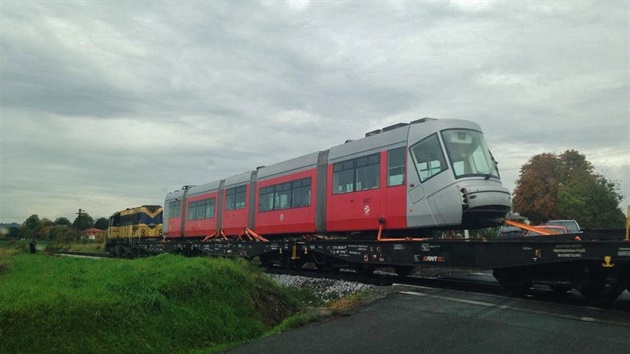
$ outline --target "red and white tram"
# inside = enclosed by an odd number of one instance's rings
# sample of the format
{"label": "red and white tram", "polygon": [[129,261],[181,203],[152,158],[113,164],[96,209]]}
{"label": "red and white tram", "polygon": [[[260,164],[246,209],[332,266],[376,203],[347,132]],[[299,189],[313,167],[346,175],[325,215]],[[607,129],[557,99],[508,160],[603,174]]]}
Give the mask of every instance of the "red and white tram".
{"label": "red and white tram", "polygon": [[403,123],[367,133],[365,137],[290,160],[198,186],[189,187],[167,194],[164,206],[164,236],[169,237],[205,237],[211,235],[239,235],[246,227],[266,237],[313,234],[332,234],[339,235],[358,234],[375,235],[381,225],[387,236],[410,236],[419,232],[438,229],[471,229],[500,225],[511,204],[509,191],[502,186],[496,164],[488,148],[481,129],[476,123],[460,120],[423,118],[409,123]]}

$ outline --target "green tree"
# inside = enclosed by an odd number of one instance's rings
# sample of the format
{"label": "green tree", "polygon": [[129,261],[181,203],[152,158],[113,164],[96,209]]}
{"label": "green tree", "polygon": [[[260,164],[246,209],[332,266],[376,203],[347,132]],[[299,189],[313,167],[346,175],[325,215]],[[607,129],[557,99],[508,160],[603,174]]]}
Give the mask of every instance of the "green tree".
{"label": "green tree", "polygon": [[56,225],[71,226],[72,224],[69,219],[68,219],[64,217],[60,217],[56,219],[54,223]]}
{"label": "green tree", "polygon": [[35,229],[39,223],[40,221],[40,219],[38,215],[37,214],[33,214],[27,218],[22,224],[21,226],[28,229]]}
{"label": "green tree", "polygon": [[8,237],[10,238],[17,239],[21,238],[21,236],[20,227],[13,226],[9,228]]}
{"label": "green tree", "polygon": [[20,229],[20,236],[24,238],[30,239],[35,237],[35,233],[36,229],[40,223],[40,219],[38,215],[34,214],[30,216],[21,224]]}
{"label": "green tree", "polygon": [[72,226],[76,228],[81,231],[94,227],[94,219],[88,214],[84,212],[80,212],[79,214],[72,224]]}
{"label": "green tree", "polygon": [[624,227],[626,218],[622,210],[618,207],[612,208],[617,205],[622,200],[622,196],[618,189],[617,184],[606,179],[604,176],[596,175],[586,192],[587,197],[589,202],[584,206],[580,215],[584,228],[603,228]]}
{"label": "green tree", "polygon": [[49,234],[51,227],[55,225],[54,224],[53,222],[46,218],[40,220],[37,226],[35,227],[34,232],[34,237],[38,239],[42,239],[42,240],[50,238]]}
{"label": "green tree", "polygon": [[29,239],[33,238],[45,240],[50,238],[49,232],[54,223],[46,218],[40,219],[37,214],[33,214],[23,222],[19,229],[19,237]]}
{"label": "green tree", "polygon": [[109,225],[109,220],[106,218],[102,217],[98,219],[97,219],[95,223],[94,222],[94,227],[99,228],[97,229],[105,230],[107,229]]}
{"label": "green tree", "polygon": [[607,180],[604,176],[596,175],[592,164],[586,160],[585,156],[574,150],[568,150],[559,155],[545,153],[533,156],[521,169],[520,177],[516,184],[513,202],[514,209],[526,216],[534,223],[542,223],[550,219],[575,219],[584,228],[600,228],[623,227],[626,218],[617,204],[623,199],[616,183]]}
{"label": "green tree", "polygon": [[77,230],[69,226],[63,225],[56,225],[51,228],[50,233],[50,238],[56,245],[73,243],[77,238]]}

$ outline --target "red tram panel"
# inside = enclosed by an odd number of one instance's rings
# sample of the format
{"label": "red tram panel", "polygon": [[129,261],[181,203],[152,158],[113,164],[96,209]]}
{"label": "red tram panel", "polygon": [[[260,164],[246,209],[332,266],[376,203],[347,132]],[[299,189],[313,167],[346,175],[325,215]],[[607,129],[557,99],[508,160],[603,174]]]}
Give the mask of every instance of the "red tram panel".
{"label": "red tram panel", "polygon": [[[317,198],[315,190],[317,172],[315,168],[297,173],[269,179],[258,181],[256,197],[257,212],[255,220],[255,231],[261,234],[268,234],[315,233],[315,221]],[[264,188],[297,181],[310,178],[309,197],[308,205],[296,207],[281,207],[277,209],[261,211],[260,190]]]}
{"label": "red tram panel", "polygon": [[[216,208],[218,197],[218,191],[214,191],[207,193],[191,196],[187,199],[187,215],[184,216],[186,219],[185,233],[186,237],[204,237],[211,234],[217,230],[217,208]],[[205,210],[204,205],[201,207],[194,208],[195,203],[207,202],[209,201],[214,202],[214,207],[211,208],[212,213],[200,215],[195,211],[191,216],[191,209],[197,209],[200,211]]]}
{"label": "red tram panel", "polygon": [[[370,189],[355,190],[361,188],[355,178],[350,184],[352,187],[344,187],[351,190],[335,191],[336,183],[329,184],[326,210],[327,230],[331,232],[353,230],[359,231],[366,230],[373,230],[379,227],[378,219],[383,216],[381,208],[381,199],[383,195],[383,191],[384,171],[382,162],[384,153],[378,153],[379,159],[378,182],[372,181],[377,186],[367,187],[362,187]],[[334,168],[335,164],[329,164],[327,173],[328,177],[328,181],[334,181]],[[337,186],[343,190],[344,186]],[[340,164],[344,164],[343,160]]]}
{"label": "red tram panel", "polygon": [[[229,198],[228,194],[230,189],[229,188],[221,192],[224,194],[223,203],[223,208],[221,208],[222,214],[222,226],[221,228],[226,235],[239,235],[248,225],[248,215],[250,206],[248,200],[245,200],[244,207],[237,206],[231,209],[227,204],[229,203]],[[249,195],[250,186],[249,183],[239,187],[245,187],[245,196]]]}

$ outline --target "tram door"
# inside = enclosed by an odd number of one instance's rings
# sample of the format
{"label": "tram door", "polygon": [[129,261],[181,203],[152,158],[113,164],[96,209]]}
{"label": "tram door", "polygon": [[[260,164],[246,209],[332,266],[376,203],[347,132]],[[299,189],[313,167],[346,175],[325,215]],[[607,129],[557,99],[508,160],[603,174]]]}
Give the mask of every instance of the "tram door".
{"label": "tram door", "polygon": [[[451,193],[444,193],[445,189],[453,184],[454,177],[449,173],[447,162],[437,134],[436,132],[420,140],[409,148],[409,153],[407,158],[408,218],[408,227],[426,227],[437,226],[446,224],[440,209],[440,205],[449,205],[453,202],[458,203],[458,199],[454,201],[447,200]],[[413,141],[411,135],[409,141]]]}
{"label": "tram door", "polygon": [[381,209],[382,185],[381,152],[376,152],[371,154],[345,160],[333,164],[329,170],[329,178],[332,182],[332,189],[327,202],[327,230],[332,231],[345,230],[373,230],[378,228],[378,218],[382,214]]}

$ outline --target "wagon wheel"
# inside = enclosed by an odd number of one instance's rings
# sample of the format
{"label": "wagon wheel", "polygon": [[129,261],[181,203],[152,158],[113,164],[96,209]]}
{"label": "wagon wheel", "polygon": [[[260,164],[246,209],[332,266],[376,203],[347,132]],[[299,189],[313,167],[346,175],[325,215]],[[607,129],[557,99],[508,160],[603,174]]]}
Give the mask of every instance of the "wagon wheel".
{"label": "wagon wheel", "polygon": [[617,299],[628,286],[628,270],[620,267],[614,268],[602,268],[599,264],[589,263],[584,269],[582,280],[577,289],[591,304],[598,305],[603,305],[611,302]]}
{"label": "wagon wheel", "polygon": [[354,266],[354,269],[356,273],[363,276],[367,276],[373,274],[373,273],[376,268],[375,266],[369,264],[365,264],[359,263]]}
{"label": "wagon wheel", "polygon": [[532,285],[531,275],[529,273],[529,269],[525,267],[519,267],[515,268],[502,268],[493,270],[493,274],[495,278],[506,292],[509,296],[520,296],[530,289]]}
{"label": "wagon wheel", "polygon": [[288,261],[286,266],[288,269],[297,270],[301,269],[304,265],[305,264],[305,260],[303,258],[299,258],[297,259],[291,259]]}
{"label": "wagon wheel", "polygon": [[312,253],[312,258],[318,270],[324,271],[327,272],[334,272],[335,268],[332,259],[326,255],[322,254],[318,254],[315,252]]}
{"label": "wagon wheel", "polygon": [[625,285],[621,285],[620,283],[608,283],[595,286],[585,287],[581,287],[577,290],[587,299],[589,303],[596,305],[601,305],[609,303],[616,300],[625,289]]}
{"label": "wagon wheel", "polygon": [[549,288],[553,290],[556,294],[561,295],[563,295],[573,289],[573,287],[566,285],[549,285]]}
{"label": "wagon wheel", "polygon": [[395,266],[394,269],[395,273],[400,277],[404,277],[408,276],[413,272],[415,268],[412,266]]}

